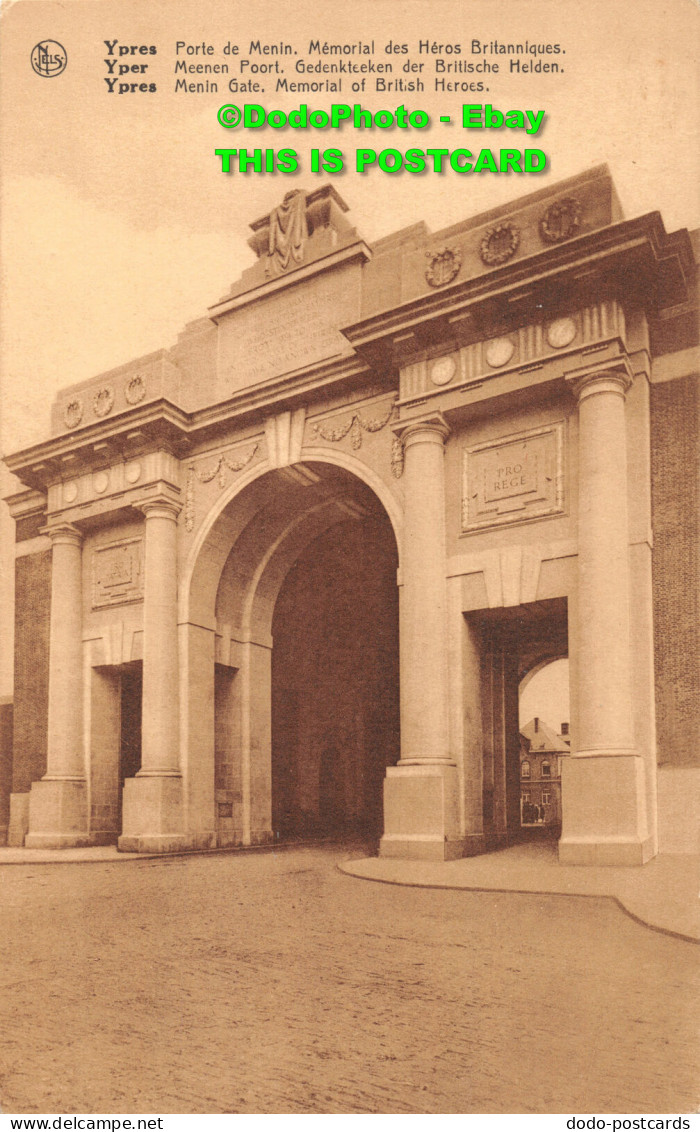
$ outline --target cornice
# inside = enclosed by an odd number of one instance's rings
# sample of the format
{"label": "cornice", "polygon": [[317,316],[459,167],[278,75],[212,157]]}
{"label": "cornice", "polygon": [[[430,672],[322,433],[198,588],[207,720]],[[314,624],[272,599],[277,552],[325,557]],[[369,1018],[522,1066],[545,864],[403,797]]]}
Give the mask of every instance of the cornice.
{"label": "cornice", "polygon": [[371,372],[363,359],[351,356],[328,363],[316,364],[294,374],[287,374],[239,391],[226,401],[189,412],[163,398],[92,424],[74,432],[63,434],[7,456],[5,462],[10,470],[33,489],[45,490],[48,485],[120,459],[132,459],[149,450],[164,449],[183,459],[195,447],[229,432],[233,424],[238,429],[256,421],[260,426],[267,415],[297,406],[303,398],[309,405],[318,394],[331,388],[334,393],[352,389],[371,378],[376,383],[381,376]]}
{"label": "cornice", "polygon": [[356,350],[372,357],[378,346],[385,350],[388,338],[398,359],[425,348],[438,335],[463,341],[470,337],[472,323],[489,321],[489,305],[493,306],[491,320],[503,322],[505,309],[515,320],[536,310],[553,310],[563,302],[582,302],[593,292],[599,297],[603,283],[612,294],[656,311],[685,301],[696,270],[690,239],[686,230],[668,234],[658,211],[638,218],[619,222],[511,262],[478,277],[457,282],[371,316],[341,330]]}
{"label": "cornice", "polygon": [[31,487],[40,490],[52,482],[75,474],[76,469],[103,465],[120,456],[128,458],[144,450],[159,448],[178,450],[187,434],[188,414],[164,398],[135,409],[110,417],[108,421],[93,423],[76,432],[64,434],[7,456],[3,459],[9,470]]}
{"label": "cornice", "polygon": [[228,313],[287,290],[294,286],[329,270],[357,260],[365,262],[372,258],[371,247],[363,240],[355,240],[354,242],[306,264],[292,272],[288,272],[272,280],[267,280],[248,290],[222,299],[208,307],[208,316],[213,322],[217,322]]}
{"label": "cornice", "polygon": [[27,518],[38,515],[42,515],[46,509],[46,495],[42,492],[32,489],[28,489],[6,496],[5,500],[11,517],[16,520]]}

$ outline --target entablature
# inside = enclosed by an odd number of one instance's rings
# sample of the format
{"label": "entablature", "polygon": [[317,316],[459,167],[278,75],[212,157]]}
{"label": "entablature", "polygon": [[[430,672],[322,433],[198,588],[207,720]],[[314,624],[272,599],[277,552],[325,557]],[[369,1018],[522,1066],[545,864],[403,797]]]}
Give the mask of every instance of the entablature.
{"label": "entablature", "polygon": [[140,511],[154,501],[159,503],[165,500],[179,511],[182,506],[180,486],[180,461],[165,449],[146,453],[129,460],[118,460],[95,470],[88,469],[53,484],[48,488],[47,505],[47,521],[80,524],[86,528],[133,518],[133,510]]}
{"label": "entablature", "polygon": [[380,358],[384,365],[404,366],[435,347],[436,343],[451,343],[455,349],[527,326],[539,319],[552,320],[597,302],[616,300],[627,309],[657,311],[685,302],[697,270],[687,230],[667,234],[658,211],[629,221],[622,221],[493,269],[490,273],[444,286],[440,290],[383,311],[342,329],[352,347],[372,365]]}
{"label": "entablature", "polygon": [[295,375],[283,375],[264,383],[241,390],[225,401],[190,413],[163,399],[126,411],[6,457],[7,467],[32,489],[45,491],[50,487],[84,475],[96,474],[116,464],[127,464],[157,450],[166,450],[182,461],[198,451],[219,443],[234,433],[244,436],[247,430],[263,430],[265,421],[270,415],[304,406],[310,411],[323,407],[330,401],[334,406],[346,399],[350,403],[365,393],[371,382],[373,392],[396,389],[395,375],[373,373],[362,359],[352,357],[333,362],[309,367]]}
{"label": "entablature", "polygon": [[513,331],[437,354],[431,351],[401,367],[398,406],[401,416],[409,415],[422,405],[429,404],[448,414],[470,415],[474,405],[508,395],[523,404],[541,397],[544,384],[555,383],[564,391],[564,378],[583,367],[604,368],[624,363],[633,375],[649,373],[649,357],[645,323],[637,317],[627,321],[620,302],[610,300],[596,303],[550,321],[542,319]]}

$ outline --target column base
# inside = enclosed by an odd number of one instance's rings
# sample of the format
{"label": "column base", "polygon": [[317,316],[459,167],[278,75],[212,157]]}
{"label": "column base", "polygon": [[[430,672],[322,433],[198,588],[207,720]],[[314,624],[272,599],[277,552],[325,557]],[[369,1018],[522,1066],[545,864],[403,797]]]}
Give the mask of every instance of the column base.
{"label": "column base", "polygon": [[461,857],[464,851],[464,841],[458,832],[457,813],[457,773],[454,765],[436,764],[418,764],[387,768],[384,784],[384,836],[380,839],[379,856],[384,857],[436,860],[446,860]]}
{"label": "column base", "polygon": [[147,854],[180,852],[192,848],[187,842],[184,835],[150,835],[136,836],[120,835],[117,845],[118,851],[128,853],[142,853]]}
{"label": "column base", "polygon": [[15,793],[10,795],[9,821],[7,835],[7,845],[11,847],[23,847],[29,828],[29,792],[24,793]]}
{"label": "column base", "polygon": [[137,777],[125,780],[122,801],[122,833],[117,842],[118,849],[125,852],[164,853],[183,850],[189,847],[183,826],[182,777]]}
{"label": "column base", "polygon": [[26,848],[65,848],[89,846],[93,844],[88,830],[87,809],[87,788],[85,780],[43,779],[32,784],[28,799],[28,831],[23,842]]}
{"label": "column base", "polygon": [[562,834],[559,844],[559,862],[565,864],[639,866],[655,855],[655,843],[647,825],[643,759],[633,755],[614,755],[581,758],[574,755],[562,761]]}
{"label": "column base", "polygon": [[385,835],[380,839],[379,850],[379,857],[386,858],[428,860],[454,860],[464,856],[464,843],[460,840],[450,841],[418,835]]}
{"label": "column base", "polygon": [[558,846],[559,863],[564,865],[611,866],[636,866],[643,865],[655,855],[653,839],[651,836],[642,841],[610,838],[606,839],[562,838]]}

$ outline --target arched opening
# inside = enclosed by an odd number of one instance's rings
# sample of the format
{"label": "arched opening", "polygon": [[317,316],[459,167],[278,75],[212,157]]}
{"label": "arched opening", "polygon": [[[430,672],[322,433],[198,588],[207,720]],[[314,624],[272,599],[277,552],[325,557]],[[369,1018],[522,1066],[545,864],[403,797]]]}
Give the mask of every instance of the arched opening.
{"label": "arched opening", "polygon": [[[399,758],[397,545],[393,527],[375,492],[345,468],[315,462],[263,473],[226,504],[204,541],[193,573],[188,628],[190,814],[201,813],[202,829],[213,811],[214,843],[220,846],[354,833],[381,835],[383,772]],[[203,670],[211,671],[213,710],[209,719]],[[212,758],[207,757],[207,728],[211,736]],[[210,774],[211,790],[202,784]]]}
{"label": "arched opening", "polygon": [[519,694],[520,738],[520,826],[525,836],[556,839],[560,836],[562,820],[562,795],[561,788],[562,762],[570,753],[569,718],[569,658],[547,656],[532,665],[520,681]]}
{"label": "arched opening", "polygon": [[[483,734],[482,783],[484,844],[488,850],[530,837],[546,825],[539,816],[554,813],[553,796],[558,791],[558,822],[547,823],[546,833],[556,835],[561,823],[561,798],[560,777],[552,774],[552,766],[559,770],[559,763],[550,758],[548,779],[543,778],[542,765],[549,750],[540,749],[541,733],[533,743],[522,732],[524,721],[520,715],[520,697],[528,695],[529,688],[535,687],[536,673],[551,662],[568,655],[568,619],[566,598],[557,598],[511,607],[484,610],[469,615],[470,622],[479,635],[481,661],[481,707]],[[557,787],[548,791],[542,785],[556,781]],[[530,699],[524,698],[526,709]]]}
{"label": "arched opening", "polygon": [[396,552],[391,530],[381,518],[366,518],[360,522],[353,520],[333,526],[305,549],[286,577],[275,606],[273,618],[272,691],[272,813],[274,833],[281,838],[357,834],[379,837],[382,827],[382,787],[386,766],[397,762],[399,754]]}

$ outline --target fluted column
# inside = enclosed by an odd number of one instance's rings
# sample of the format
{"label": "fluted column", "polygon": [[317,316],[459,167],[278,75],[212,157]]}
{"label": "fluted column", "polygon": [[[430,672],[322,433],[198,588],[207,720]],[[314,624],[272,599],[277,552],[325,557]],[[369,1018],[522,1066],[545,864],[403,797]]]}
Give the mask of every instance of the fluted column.
{"label": "fluted column", "polygon": [[449,750],[444,446],[450,430],[440,413],[399,423],[394,429],[404,444],[404,528],[401,558],[400,637],[401,757],[398,766],[388,768],[384,796],[385,831],[380,846],[381,856],[441,858],[460,856],[463,848],[457,834],[457,778],[455,761]]}
{"label": "fluted column", "polygon": [[71,523],[60,523],[45,529],[52,541],[52,558],[47,742],[47,772],[41,781],[32,785],[29,803],[29,831],[25,840],[25,846],[37,848],[78,846],[89,843],[86,782],[83,743],[82,586],[82,533]]}
{"label": "fluted column", "polygon": [[643,764],[635,747],[632,704],[627,450],[625,397],[632,378],[623,366],[609,370],[578,373],[571,378],[578,401],[578,464],[579,486],[578,525],[578,582],[575,645],[577,652],[577,725],[573,758],[565,760],[563,785],[564,821],[559,857],[568,863],[643,863],[647,838]]}
{"label": "fluted column", "polygon": [[118,844],[120,849],[134,851],[170,851],[184,845],[182,794],[179,748],[180,716],[179,705],[177,608],[177,519],[181,506],[171,498],[158,497],[137,505],[145,517],[142,734],[141,767],[135,778],[127,780],[124,785],[122,831]]}

